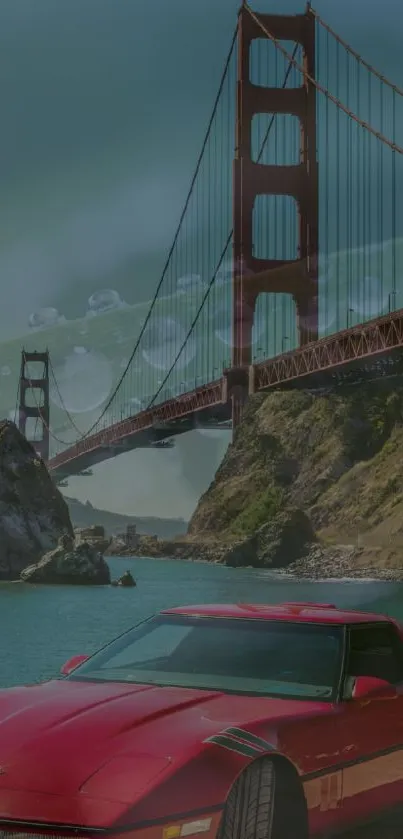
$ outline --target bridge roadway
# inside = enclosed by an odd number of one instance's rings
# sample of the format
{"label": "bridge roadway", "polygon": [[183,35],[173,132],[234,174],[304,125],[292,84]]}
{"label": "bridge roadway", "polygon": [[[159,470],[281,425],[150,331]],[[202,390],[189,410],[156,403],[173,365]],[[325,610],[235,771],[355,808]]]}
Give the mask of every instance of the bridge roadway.
{"label": "bridge roadway", "polygon": [[353,384],[382,376],[401,375],[403,371],[403,309],[386,315],[268,360],[243,368],[224,372],[223,378],[204,385],[191,392],[152,407],[84,438],[49,460],[48,468],[57,480],[76,474],[118,454],[142,447],[147,447],[198,427],[213,427],[231,420],[231,402],[228,397],[231,376],[242,383],[250,395],[274,389],[302,388],[317,391],[333,389],[336,385]]}
{"label": "bridge roadway", "polygon": [[[227,429],[231,419],[231,407],[227,404],[218,403],[197,411],[197,425],[195,421],[194,397],[198,398],[198,394],[183,394],[180,398],[182,409],[174,410],[172,418],[166,415],[166,406],[175,407],[175,401],[171,400],[156,407],[165,409],[164,418],[156,417],[156,408],[141,412],[81,441],[77,453],[75,445],[48,461],[48,468],[54,478],[58,481],[80,473],[103,461],[139,448],[150,448],[157,447],[163,442],[196,428],[213,429],[220,427]],[[62,456],[73,451],[75,456],[66,458]],[[212,383],[208,391],[218,385]],[[221,392],[221,379],[218,384]]]}

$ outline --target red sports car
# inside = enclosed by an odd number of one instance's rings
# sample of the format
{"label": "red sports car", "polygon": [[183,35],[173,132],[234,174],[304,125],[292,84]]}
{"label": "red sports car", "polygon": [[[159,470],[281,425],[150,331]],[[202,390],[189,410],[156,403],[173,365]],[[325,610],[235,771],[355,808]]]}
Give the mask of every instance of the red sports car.
{"label": "red sports car", "polygon": [[43,684],[0,691],[0,838],[34,839],[47,833],[58,837],[121,835],[135,839],[174,839],[199,835],[204,839],[302,839],[344,829],[392,809],[403,801],[403,630],[395,620],[374,614],[342,611],[329,604],[287,603],[277,606],[253,605],[214,605],[169,609],[140,624],[94,655],[74,657],[62,670],[62,677]]}

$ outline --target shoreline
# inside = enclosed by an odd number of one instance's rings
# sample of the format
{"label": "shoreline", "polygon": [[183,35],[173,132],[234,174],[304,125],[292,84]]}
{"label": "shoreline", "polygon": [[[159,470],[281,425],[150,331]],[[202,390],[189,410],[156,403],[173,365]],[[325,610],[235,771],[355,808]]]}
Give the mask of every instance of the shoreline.
{"label": "shoreline", "polygon": [[[209,558],[197,555],[197,547],[195,543],[182,543],[182,552],[158,554],[133,553],[122,555],[115,554],[105,555],[105,559],[130,560],[143,559],[165,561],[175,561],[219,565],[237,570],[252,570],[282,579],[299,580],[309,582],[388,582],[403,583],[403,568],[382,568],[372,563],[364,564],[365,556],[363,549],[359,549],[354,546],[331,546],[327,547],[315,545],[307,555],[293,562],[288,566],[275,568],[262,565],[241,565],[235,567],[224,563],[221,558],[225,550],[220,546],[216,553],[213,544],[208,546]],[[200,546],[200,554],[206,549],[207,545]],[[356,565],[357,559],[362,560]]]}
{"label": "shoreline", "polygon": [[[348,574],[347,569],[340,569],[340,575],[335,574],[334,566],[328,570],[322,566],[315,569],[311,567],[303,567],[304,560],[299,560],[283,568],[272,568],[265,566],[233,566],[225,564],[218,560],[210,560],[205,558],[187,557],[164,555],[159,556],[132,553],[124,555],[113,554],[104,556],[106,562],[110,559],[135,561],[141,559],[149,561],[171,561],[219,566],[231,569],[235,572],[240,571],[254,571],[273,579],[318,583],[403,583],[403,569],[381,569],[372,566],[356,568]],[[20,579],[8,580],[3,578],[0,582],[0,587],[26,583]]]}
{"label": "shoreline", "polygon": [[365,568],[360,572],[349,575],[345,573],[335,576],[334,572],[328,575],[322,573],[317,575],[308,572],[292,571],[277,572],[279,577],[310,582],[369,582],[388,583],[392,582],[399,583],[403,583],[403,571],[394,570],[387,569],[383,572],[380,568],[377,572],[374,568]]}

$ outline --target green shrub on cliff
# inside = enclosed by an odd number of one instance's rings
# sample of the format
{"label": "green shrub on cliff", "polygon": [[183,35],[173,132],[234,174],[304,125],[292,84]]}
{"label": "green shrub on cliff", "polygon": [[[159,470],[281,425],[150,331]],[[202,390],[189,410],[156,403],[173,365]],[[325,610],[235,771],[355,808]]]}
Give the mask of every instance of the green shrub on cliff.
{"label": "green shrub on cliff", "polygon": [[262,493],[252,497],[249,503],[235,519],[232,525],[231,529],[234,534],[248,536],[256,532],[260,527],[268,522],[278,514],[284,502],[284,494],[283,490],[275,486],[268,486]]}

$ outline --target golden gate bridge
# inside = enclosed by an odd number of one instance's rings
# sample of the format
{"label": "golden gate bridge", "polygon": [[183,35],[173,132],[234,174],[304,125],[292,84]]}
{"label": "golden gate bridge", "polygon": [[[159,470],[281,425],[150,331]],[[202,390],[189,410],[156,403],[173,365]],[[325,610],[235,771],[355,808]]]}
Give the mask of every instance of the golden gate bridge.
{"label": "golden gate bridge", "polygon": [[[98,462],[134,448],[160,444],[197,426],[238,427],[247,397],[273,388],[302,387],[317,389],[348,381],[403,372],[403,226],[403,91],[379,73],[322,20],[309,4],[302,15],[258,14],[245,2],[241,7],[215,101],[174,239],[151,303],[125,369],[96,421],[84,433],[78,428],[73,415],[66,410],[66,419],[77,436],[74,443],[64,440],[50,427],[49,378],[59,388],[49,354],[23,352],[19,388],[19,428],[25,432],[28,418],[36,417],[43,436],[34,444],[57,480],[84,471]],[[186,293],[178,286],[178,277],[187,278]],[[40,374],[32,373],[32,363],[43,365]],[[28,405],[27,392],[34,392],[34,402]]]}

